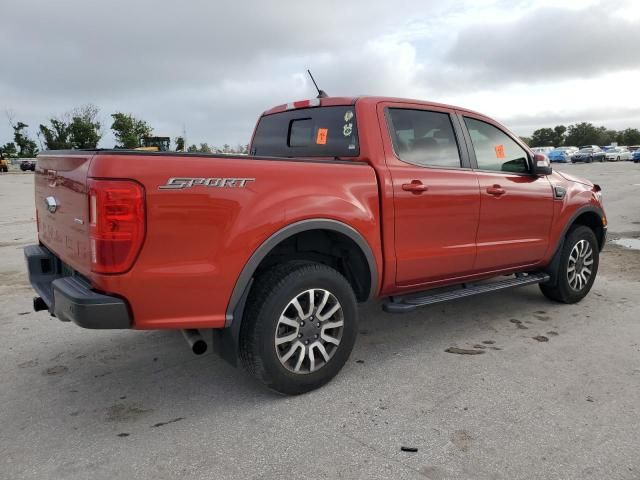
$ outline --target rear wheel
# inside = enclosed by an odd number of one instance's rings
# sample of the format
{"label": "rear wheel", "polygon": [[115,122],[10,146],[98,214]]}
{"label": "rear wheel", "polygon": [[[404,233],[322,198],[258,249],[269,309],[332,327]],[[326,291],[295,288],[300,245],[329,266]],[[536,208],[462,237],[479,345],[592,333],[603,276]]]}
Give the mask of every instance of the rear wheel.
{"label": "rear wheel", "polygon": [[578,226],[572,228],[567,235],[556,271],[550,272],[555,285],[540,285],[541,292],[548,298],[565,303],[576,303],[588,294],[596,277],[599,263],[599,252],[597,240],[593,231],[585,226]]}
{"label": "rear wheel", "polygon": [[356,339],[357,327],[357,308],[355,296],[349,283],[339,272],[325,265],[313,264],[287,263],[276,267],[266,272],[257,279],[249,298],[241,329],[240,354],[244,367],[255,377],[269,388],[280,393],[293,395],[304,393],[324,385],[338,373],[348,359]]}

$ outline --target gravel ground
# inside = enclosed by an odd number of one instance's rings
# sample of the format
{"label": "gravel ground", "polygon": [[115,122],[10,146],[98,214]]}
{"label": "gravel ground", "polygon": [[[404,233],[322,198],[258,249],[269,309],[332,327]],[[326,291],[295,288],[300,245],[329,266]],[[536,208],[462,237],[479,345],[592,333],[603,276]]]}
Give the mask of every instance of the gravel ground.
{"label": "gravel ground", "polygon": [[[640,252],[609,244],[601,259],[601,272],[590,295],[580,304],[567,306],[548,302],[534,286],[428,307],[400,317],[382,313],[377,303],[361,307],[360,336],[350,361],[335,380],[322,389],[296,398],[279,397],[261,388],[244,373],[229,366],[214,355],[192,356],[179,332],[89,331],[49,318],[45,312],[33,313],[22,255],[23,246],[36,242],[31,174],[0,174],[0,478],[15,479],[213,479],[289,478],[334,479],[640,479],[640,301]],[[556,167],[592,179],[603,186],[612,239],[640,237],[640,165],[627,162],[610,164],[566,165]],[[445,352],[449,347],[472,348],[477,344],[483,355],[459,355]],[[417,452],[401,452],[401,446],[418,448]]]}

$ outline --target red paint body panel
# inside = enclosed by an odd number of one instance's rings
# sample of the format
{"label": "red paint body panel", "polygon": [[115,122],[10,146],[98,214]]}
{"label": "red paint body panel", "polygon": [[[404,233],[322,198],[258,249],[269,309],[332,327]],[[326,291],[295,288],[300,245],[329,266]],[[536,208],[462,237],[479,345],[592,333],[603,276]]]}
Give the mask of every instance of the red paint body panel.
{"label": "red paint body panel", "polygon": [[[93,153],[86,155],[55,155],[39,156],[35,173],[35,206],[37,211],[39,238],[42,243],[57,254],[60,259],[84,275],[89,275],[91,266],[89,246],[88,201],[87,176]],[[59,205],[55,213],[50,213],[45,204],[47,196],[55,196]]]}
{"label": "red paint body panel", "polygon": [[[524,265],[535,264],[543,258],[550,242],[549,233],[553,217],[553,192],[549,180],[545,177],[483,172],[477,172],[479,182],[481,199],[480,214],[477,236],[477,246],[478,252],[475,266],[476,270],[498,269]],[[501,197],[488,194],[486,189],[498,185],[506,191]]]}
{"label": "red paint body panel", "polygon": [[[39,156],[36,177],[36,206],[40,220],[40,240],[65,262],[88,279],[96,290],[127,299],[136,329],[223,328],[230,298],[239,276],[251,256],[271,235],[296,222],[307,219],[333,219],[348,225],[357,231],[372,250],[379,280],[374,292],[379,296],[403,293],[506,272],[521,271],[524,266],[541,266],[549,262],[566,226],[577,209],[586,205],[602,208],[589,184],[574,182],[557,173],[544,177],[488,173],[475,170],[424,168],[402,162],[394,155],[383,111],[387,105],[458,113],[460,109],[441,104],[379,97],[321,99],[321,106],[355,104],[360,154],[341,162],[306,159],[275,159],[206,155],[119,153],[115,151],[86,154],[48,152]],[[123,274],[98,274],[91,272],[89,253],[87,178],[136,180],[145,188],[146,237],[134,266]],[[159,190],[171,177],[208,178],[253,178],[244,188],[215,188],[198,185],[185,189]],[[400,187],[418,178],[430,189],[417,195]],[[47,213],[44,199],[53,193],[61,201],[58,213]],[[508,191],[502,198],[489,197],[483,190],[497,182]],[[564,200],[553,200],[553,186],[561,186],[568,191]],[[56,186],[49,186],[47,171],[55,169]],[[285,104],[265,112],[270,114],[286,110]],[[503,128],[499,124],[467,110],[463,111]]]}
{"label": "red paint body panel", "polygon": [[[142,183],[147,193],[147,235],[135,268],[123,275],[92,275],[91,280],[100,291],[121,296],[129,300],[137,328],[182,328],[186,325],[195,328],[215,328],[224,326],[227,304],[240,272],[254,251],[270,236],[287,225],[309,218],[325,218],[339,220],[351,226],[363,235],[373,252],[378,252],[378,269],[382,270],[380,251],[377,183],[372,168],[363,162],[346,165],[291,161],[252,160],[241,158],[115,155],[96,155],[91,168],[91,176],[101,178],[119,177],[123,171]],[[159,190],[158,186],[165,184],[168,178],[185,176],[186,171],[189,177],[256,177],[243,189],[198,187],[181,190]]]}

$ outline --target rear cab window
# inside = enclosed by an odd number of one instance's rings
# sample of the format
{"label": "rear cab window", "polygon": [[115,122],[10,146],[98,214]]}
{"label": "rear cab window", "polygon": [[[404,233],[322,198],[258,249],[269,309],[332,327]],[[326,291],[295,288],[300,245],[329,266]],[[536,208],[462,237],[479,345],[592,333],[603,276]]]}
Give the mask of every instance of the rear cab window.
{"label": "rear cab window", "polygon": [[359,150],[355,110],[354,104],[346,106],[331,106],[296,109],[262,116],[258,123],[251,147],[251,155],[260,156],[291,157],[355,157],[359,155]]}
{"label": "rear cab window", "polygon": [[389,108],[387,112],[388,122],[393,147],[397,157],[404,162],[420,166],[442,168],[461,168],[461,157],[454,130],[449,113],[424,110],[397,108]]}

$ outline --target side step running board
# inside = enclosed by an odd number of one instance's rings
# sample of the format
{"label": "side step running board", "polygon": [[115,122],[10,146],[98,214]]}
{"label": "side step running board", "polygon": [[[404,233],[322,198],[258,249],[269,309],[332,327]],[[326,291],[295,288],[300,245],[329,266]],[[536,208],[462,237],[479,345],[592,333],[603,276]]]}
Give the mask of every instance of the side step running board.
{"label": "side step running board", "polygon": [[545,273],[530,273],[526,274],[518,274],[514,277],[506,279],[484,283],[470,284],[463,284],[457,288],[445,291],[438,289],[406,295],[390,297],[384,300],[383,305],[383,309],[388,312],[395,313],[403,313],[413,311],[419,307],[495,291],[538,283],[546,282],[550,279],[549,275]]}

